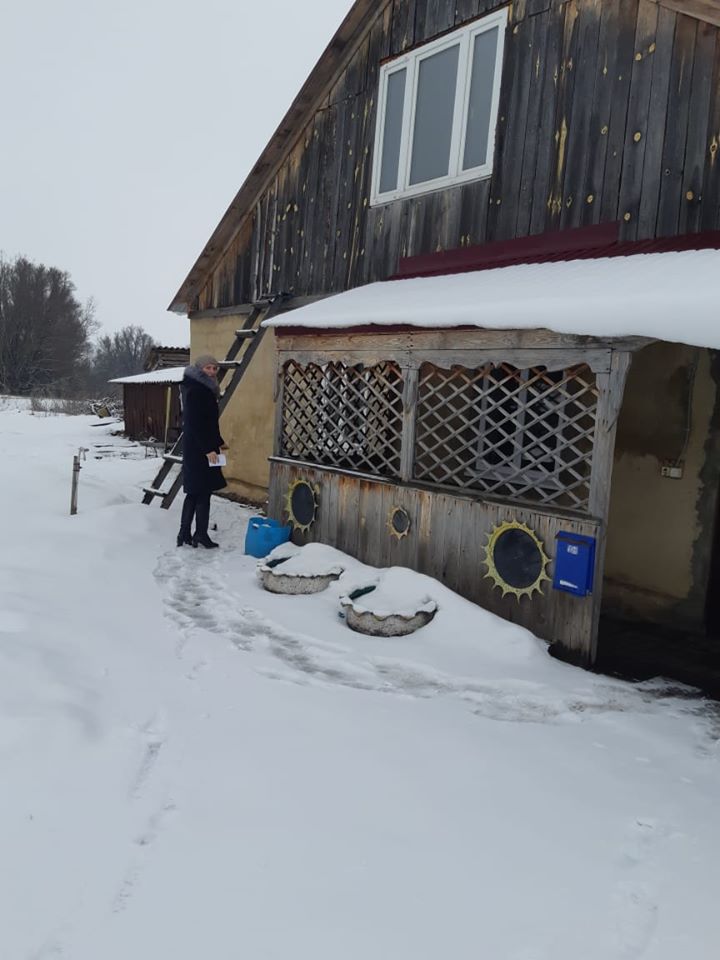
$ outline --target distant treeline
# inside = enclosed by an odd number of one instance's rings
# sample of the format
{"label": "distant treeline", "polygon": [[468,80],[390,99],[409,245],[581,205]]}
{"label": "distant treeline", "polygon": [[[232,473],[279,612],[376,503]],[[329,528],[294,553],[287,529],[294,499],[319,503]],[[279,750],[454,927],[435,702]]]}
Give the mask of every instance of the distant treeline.
{"label": "distant treeline", "polygon": [[77,299],[74,285],[68,274],[56,268],[34,263],[24,257],[6,261],[0,254],[0,393],[16,395],[50,395],[62,397],[98,396],[109,393],[108,379],[142,372],[144,359],[155,342],[141,327],[131,325],[114,334],[93,339],[99,330],[92,298],[83,304]]}

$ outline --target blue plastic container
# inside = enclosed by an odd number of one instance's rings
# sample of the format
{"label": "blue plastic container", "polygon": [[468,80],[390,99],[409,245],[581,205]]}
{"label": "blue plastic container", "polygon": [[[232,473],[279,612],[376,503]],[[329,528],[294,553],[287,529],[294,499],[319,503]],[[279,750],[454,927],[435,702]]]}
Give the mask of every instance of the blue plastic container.
{"label": "blue plastic container", "polygon": [[260,558],[267,556],[274,548],[289,540],[292,530],[291,525],[282,525],[279,521],[262,517],[252,517],[249,521],[245,541],[245,554]]}

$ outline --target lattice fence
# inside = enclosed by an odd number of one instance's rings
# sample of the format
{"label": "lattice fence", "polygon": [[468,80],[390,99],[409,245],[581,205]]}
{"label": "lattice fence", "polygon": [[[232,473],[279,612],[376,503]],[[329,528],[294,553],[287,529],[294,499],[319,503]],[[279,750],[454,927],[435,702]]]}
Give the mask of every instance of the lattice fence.
{"label": "lattice fence", "polygon": [[398,477],[400,473],[403,412],[403,376],[400,367],[391,361],[371,367],[349,366],[336,362],[302,365],[290,360],[284,367],[283,413],[281,443],[281,455],[324,465],[389,477]]}
{"label": "lattice fence", "polygon": [[588,506],[598,395],[594,374],[585,364],[551,373],[541,366],[521,370],[507,363],[478,369],[456,367],[448,371],[426,363],[421,367],[418,394],[414,477],[424,482],[479,490],[497,496],[586,510]]}

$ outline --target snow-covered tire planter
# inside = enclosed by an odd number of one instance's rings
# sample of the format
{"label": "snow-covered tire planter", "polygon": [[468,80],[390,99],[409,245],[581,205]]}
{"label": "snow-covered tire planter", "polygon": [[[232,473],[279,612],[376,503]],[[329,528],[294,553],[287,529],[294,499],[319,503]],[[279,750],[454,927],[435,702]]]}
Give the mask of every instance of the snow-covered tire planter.
{"label": "snow-covered tire planter", "polygon": [[437,606],[433,601],[423,604],[425,609],[419,609],[413,614],[401,614],[397,613],[383,614],[371,612],[363,602],[366,595],[372,593],[374,588],[358,590],[340,599],[347,625],[354,631],[373,636],[392,637],[409,635],[430,622],[437,612]]}
{"label": "snow-covered tire planter", "polygon": [[326,589],[331,583],[339,578],[340,574],[335,574],[320,576],[305,576],[276,573],[272,570],[261,571],[261,583],[267,591],[277,594],[297,595],[318,593]]}
{"label": "snow-covered tire planter", "polygon": [[295,595],[305,595],[317,593],[323,591],[334,581],[338,580],[342,573],[342,568],[338,567],[327,569],[323,572],[315,574],[308,571],[296,572],[277,569],[283,564],[292,560],[292,556],[278,558],[265,563],[260,568],[259,575],[262,586],[268,591],[276,594]]}

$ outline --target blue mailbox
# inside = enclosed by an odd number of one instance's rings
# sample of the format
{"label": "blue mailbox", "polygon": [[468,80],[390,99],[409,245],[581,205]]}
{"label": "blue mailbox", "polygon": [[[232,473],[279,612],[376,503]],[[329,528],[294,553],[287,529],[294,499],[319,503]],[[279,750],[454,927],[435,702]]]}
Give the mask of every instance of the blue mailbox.
{"label": "blue mailbox", "polygon": [[592,593],[595,561],[596,538],[584,535],[562,531],[556,535],[556,550],[553,588],[570,593],[576,596],[584,597]]}

